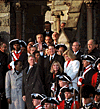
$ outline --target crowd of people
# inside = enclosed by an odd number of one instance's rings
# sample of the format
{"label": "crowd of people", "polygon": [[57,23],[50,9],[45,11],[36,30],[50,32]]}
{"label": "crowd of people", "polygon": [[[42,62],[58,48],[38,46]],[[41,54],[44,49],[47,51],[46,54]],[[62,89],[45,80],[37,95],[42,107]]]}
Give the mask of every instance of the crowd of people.
{"label": "crowd of people", "polygon": [[[93,39],[90,39],[87,43],[87,49],[85,49],[82,53],[81,48],[81,44],[77,41],[73,42],[73,43],[70,49],[64,44],[58,44],[59,34],[59,33],[51,31],[51,25],[49,21],[45,22],[45,30],[43,34],[37,34],[36,36],[36,40],[33,40],[33,38],[29,38],[27,42],[18,39],[14,39],[9,42],[9,51],[8,55],[6,52],[8,47],[6,43],[4,42],[0,42],[0,97],[0,109],[54,109],[99,109],[100,107],[100,55],[100,51],[99,51],[97,42]],[[62,26],[66,24],[61,24]],[[1,104],[5,103],[5,105]],[[61,31],[62,27],[60,30]],[[6,105],[8,104],[9,106]]]}

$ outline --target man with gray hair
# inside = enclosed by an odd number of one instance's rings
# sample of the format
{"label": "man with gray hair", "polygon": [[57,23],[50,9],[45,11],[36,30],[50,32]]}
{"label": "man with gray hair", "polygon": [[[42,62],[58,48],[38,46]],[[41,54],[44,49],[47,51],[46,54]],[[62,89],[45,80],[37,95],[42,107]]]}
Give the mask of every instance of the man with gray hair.
{"label": "man with gray hair", "polygon": [[96,40],[92,39],[90,39],[87,43],[88,50],[84,53],[90,55],[94,55],[96,58],[100,57],[100,55],[99,51],[96,47]]}
{"label": "man with gray hair", "polygon": [[35,58],[34,55],[30,55],[29,54],[28,59],[29,66],[26,67],[23,72],[23,76],[22,87],[22,91],[23,101],[27,102],[26,103],[27,109],[34,109],[32,102],[31,95],[31,93],[36,92],[41,92],[42,93],[43,92],[44,94],[44,90],[41,80],[39,73],[39,72],[36,71],[37,66],[36,66],[35,62]]}

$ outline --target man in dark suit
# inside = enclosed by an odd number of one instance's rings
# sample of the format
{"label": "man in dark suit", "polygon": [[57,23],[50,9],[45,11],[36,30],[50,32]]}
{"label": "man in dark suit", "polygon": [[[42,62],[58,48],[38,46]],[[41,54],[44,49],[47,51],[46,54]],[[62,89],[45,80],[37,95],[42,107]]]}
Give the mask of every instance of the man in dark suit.
{"label": "man in dark suit", "polygon": [[49,78],[51,74],[50,71],[51,66],[53,62],[54,61],[58,61],[61,65],[63,69],[64,67],[64,57],[55,53],[56,50],[54,45],[52,44],[48,46],[49,54],[50,55],[46,57],[44,61],[44,65],[45,79],[45,85],[46,87],[45,88],[48,96],[50,96],[50,86],[51,88],[50,82],[51,82],[50,78]]}
{"label": "man in dark suit", "polygon": [[44,87],[43,89],[42,84],[39,73],[37,72],[36,71],[37,66],[35,64],[35,57],[33,55],[29,55],[31,56],[28,56],[28,60],[29,66],[26,67],[23,72],[23,76],[22,87],[22,93],[23,99],[26,103],[27,109],[34,109],[33,104],[32,106],[32,102],[31,93],[35,92],[39,92],[44,93]]}
{"label": "man in dark suit", "polygon": [[99,58],[100,56],[100,52],[96,47],[97,43],[96,45],[96,40],[92,39],[90,39],[87,43],[88,50],[84,52],[86,53],[84,54],[93,55],[97,58]]}
{"label": "man in dark suit", "polygon": [[74,43],[73,41],[72,50],[76,57],[76,59],[80,61],[80,65],[79,76],[80,74],[80,70],[81,72],[83,68],[82,65],[81,55],[83,55],[83,54],[80,50],[81,46],[79,42],[75,41]]}
{"label": "man in dark suit", "polygon": [[[6,103],[8,102],[6,102],[6,97],[4,96],[5,95],[5,76],[8,69],[7,67],[7,59],[8,59],[8,57],[6,53],[7,50],[7,46],[6,43],[3,42],[0,42],[0,109],[5,108],[6,109],[7,108],[7,104]],[[3,105],[5,103],[6,105]],[[1,97],[1,96],[3,96]],[[2,97],[4,97],[2,98]]]}
{"label": "man in dark suit", "polygon": [[44,33],[43,31],[44,40],[46,35],[47,37],[47,35],[51,37],[52,38],[53,31],[51,31],[51,23],[48,21],[47,21],[44,23],[45,29]]}

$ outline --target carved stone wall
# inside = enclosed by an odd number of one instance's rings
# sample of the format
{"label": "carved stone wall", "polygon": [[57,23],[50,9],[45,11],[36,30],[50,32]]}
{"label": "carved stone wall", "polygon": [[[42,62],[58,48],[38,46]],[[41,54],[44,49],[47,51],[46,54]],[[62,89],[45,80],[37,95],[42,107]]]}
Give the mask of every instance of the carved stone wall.
{"label": "carved stone wall", "polygon": [[7,43],[7,45],[10,39],[10,6],[9,2],[7,6],[5,6],[5,2],[1,1],[0,2],[0,36],[1,40],[5,41]]}

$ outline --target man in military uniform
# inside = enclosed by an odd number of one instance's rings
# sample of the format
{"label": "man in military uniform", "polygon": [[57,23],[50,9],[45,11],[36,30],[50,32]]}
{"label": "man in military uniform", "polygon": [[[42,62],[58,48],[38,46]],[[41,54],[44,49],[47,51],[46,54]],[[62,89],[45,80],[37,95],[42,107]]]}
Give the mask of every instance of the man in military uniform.
{"label": "man in military uniform", "polygon": [[[60,104],[58,105],[58,109],[73,109],[73,108],[75,109],[79,109],[80,106],[78,101],[75,101],[73,100],[73,96],[74,94],[73,94],[73,90],[75,90],[72,87],[66,87],[61,90],[62,93],[64,93],[64,96],[65,96],[65,100],[63,100],[62,102],[60,102]],[[75,107],[75,108],[74,107]]]}
{"label": "man in military uniform", "polygon": [[47,97],[43,94],[35,93],[32,93],[31,96],[33,100],[32,101],[32,102],[35,107],[35,109],[42,109],[41,100],[45,97]]}
{"label": "man in military uniform", "polygon": [[93,69],[92,64],[94,61],[95,63],[95,58],[93,56],[89,55],[84,55],[82,58],[83,67],[85,68],[83,73],[82,76],[81,75],[78,79],[78,84],[79,86],[85,84],[90,84],[91,86],[91,82],[93,74],[97,72]]}
{"label": "man in military uniform", "polygon": [[94,107],[93,101],[95,94],[95,90],[93,86],[89,85],[84,85],[82,88],[81,92],[82,98],[84,98],[83,104],[85,105],[80,108],[81,109],[98,109],[95,105]]}
{"label": "man in military uniform", "polygon": [[56,109],[56,105],[60,104],[58,103],[60,102],[53,97],[48,97],[44,98],[41,102],[41,105],[45,106],[44,107],[44,109],[54,109],[54,106]]}

